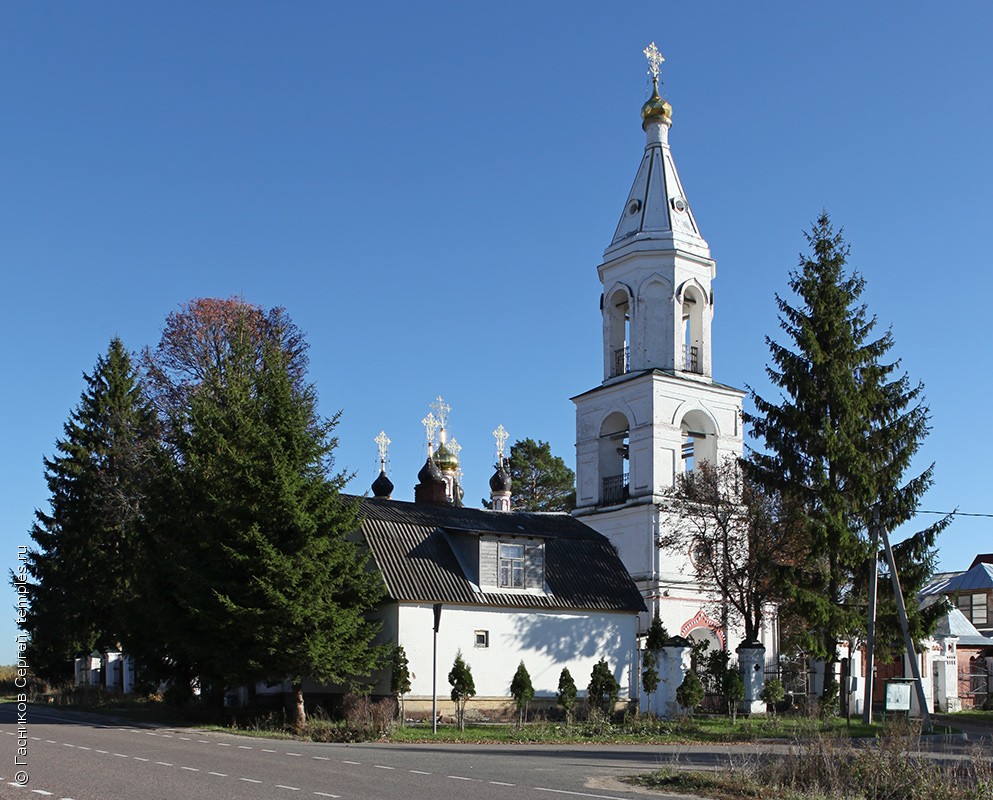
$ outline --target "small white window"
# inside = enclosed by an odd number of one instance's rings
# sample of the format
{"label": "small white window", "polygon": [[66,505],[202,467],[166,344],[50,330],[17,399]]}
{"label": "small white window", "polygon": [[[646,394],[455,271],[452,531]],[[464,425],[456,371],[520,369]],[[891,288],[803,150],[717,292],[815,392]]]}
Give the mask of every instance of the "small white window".
{"label": "small white window", "polygon": [[521,544],[515,544],[499,543],[499,584],[501,588],[525,588],[525,546]]}
{"label": "small white window", "polygon": [[489,632],[486,630],[475,630],[475,647],[480,648],[488,648],[489,644]]}

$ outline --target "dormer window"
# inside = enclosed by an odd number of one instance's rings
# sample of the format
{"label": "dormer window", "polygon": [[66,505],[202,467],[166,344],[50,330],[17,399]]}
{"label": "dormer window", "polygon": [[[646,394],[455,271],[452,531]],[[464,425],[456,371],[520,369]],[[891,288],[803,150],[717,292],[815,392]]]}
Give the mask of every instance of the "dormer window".
{"label": "dormer window", "polygon": [[526,537],[484,535],[479,540],[479,581],[484,590],[495,590],[533,592],[545,592],[544,552],[545,544],[541,539]]}
{"label": "dormer window", "polygon": [[525,546],[521,544],[499,543],[499,571],[499,587],[504,588],[525,588]]}

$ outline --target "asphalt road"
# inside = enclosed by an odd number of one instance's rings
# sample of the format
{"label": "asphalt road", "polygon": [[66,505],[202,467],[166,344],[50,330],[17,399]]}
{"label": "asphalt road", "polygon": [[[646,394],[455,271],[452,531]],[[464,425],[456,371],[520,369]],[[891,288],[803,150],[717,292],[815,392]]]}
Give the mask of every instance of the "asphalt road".
{"label": "asphalt road", "polygon": [[685,765],[727,769],[776,748],[764,746],[510,746],[361,744],[340,745],[253,738],[108,720],[104,717],[28,705],[23,729],[26,754],[18,758],[19,732],[16,707],[0,704],[0,798],[51,797],[61,800],[216,800],[266,798],[341,798],[345,800],[441,800],[447,798],[558,800],[589,798],[630,798],[644,795],[617,781],[617,777],[648,771],[674,759]]}

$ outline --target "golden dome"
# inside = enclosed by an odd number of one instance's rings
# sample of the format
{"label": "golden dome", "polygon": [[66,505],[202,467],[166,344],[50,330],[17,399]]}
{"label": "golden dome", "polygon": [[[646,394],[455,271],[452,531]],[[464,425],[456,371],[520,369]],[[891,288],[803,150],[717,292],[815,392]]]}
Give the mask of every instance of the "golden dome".
{"label": "golden dome", "polygon": [[658,80],[656,76],[653,80],[653,91],[652,95],[645,103],[642,108],[641,115],[643,119],[643,124],[647,124],[651,119],[659,119],[663,121],[667,124],[671,124],[671,115],[672,109],[670,104],[659,95],[658,90]]}

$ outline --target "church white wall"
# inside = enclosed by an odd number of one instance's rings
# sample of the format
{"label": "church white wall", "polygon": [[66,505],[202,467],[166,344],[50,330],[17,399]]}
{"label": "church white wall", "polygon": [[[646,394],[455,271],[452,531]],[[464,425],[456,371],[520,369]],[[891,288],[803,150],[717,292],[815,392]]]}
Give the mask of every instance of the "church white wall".
{"label": "church white wall", "polygon": [[[499,609],[475,606],[444,606],[438,638],[438,697],[447,698],[450,692],[447,677],[458,649],[471,667],[478,697],[509,697],[510,683],[520,661],[524,661],[538,697],[555,697],[562,668],[567,666],[583,696],[594,664],[605,657],[621,687],[620,699],[631,697],[637,677],[637,615],[629,613],[550,611]],[[401,604],[398,609],[398,641],[405,649],[410,665],[412,690],[408,698],[432,696],[432,674],[433,610],[431,604]],[[475,646],[475,631],[488,631],[489,646],[485,648]]]}

